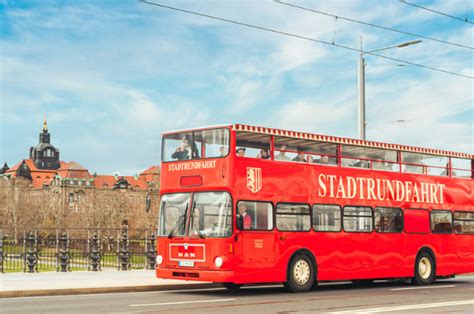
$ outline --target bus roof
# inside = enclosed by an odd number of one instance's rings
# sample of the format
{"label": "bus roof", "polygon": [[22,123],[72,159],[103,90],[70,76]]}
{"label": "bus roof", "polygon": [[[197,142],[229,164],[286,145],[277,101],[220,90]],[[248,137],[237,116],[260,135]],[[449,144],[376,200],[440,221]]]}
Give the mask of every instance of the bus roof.
{"label": "bus roof", "polygon": [[433,149],[386,143],[371,141],[347,138],[342,137],[330,136],[309,133],[292,131],[270,128],[238,124],[232,125],[232,129],[236,131],[242,131],[288,137],[301,139],[314,140],[333,143],[353,145],[375,148],[397,150],[409,152],[445,156],[470,159],[474,159],[474,155],[472,154]]}
{"label": "bus roof", "polygon": [[194,131],[207,129],[226,128],[233,126],[230,124],[223,124],[221,125],[212,125],[195,128],[189,128],[177,130],[167,131],[162,133],[164,136],[177,133],[181,133]]}

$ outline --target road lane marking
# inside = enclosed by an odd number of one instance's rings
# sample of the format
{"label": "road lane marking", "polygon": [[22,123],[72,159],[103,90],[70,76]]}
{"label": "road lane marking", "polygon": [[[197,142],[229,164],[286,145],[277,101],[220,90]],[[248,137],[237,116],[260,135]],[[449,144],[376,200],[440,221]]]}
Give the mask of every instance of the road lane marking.
{"label": "road lane marking", "polygon": [[392,291],[397,291],[410,290],[427,289],[447,288],[457,287],[455,286],[457,285],[443,285],[441,286],[435,286],[417,287],[399,288],[389,289]]}
{"label": "road lane marking", "polygon": [[474,304],[474,300],[465,300],[463,301],[457,301],[443,302],[435,303],[417,304],[397,306],[388,307],[370,308],[359,309],[343,311],[331,312],[329,313],[333,314],[352,313],[352,314],[361,313],[372,313],[389,312],[400,311],[420,309],[434,308],[439,307],[456,306]]}
{"label": "road lane marking", "polygon": [[193,304],[198,303],[206,303],[223,302],[227,302],[234,301],[237,299],[214,299],[210,300],[201,300],[191,301],[171,302],[158,303],[142,304],[134,304],[128,305],[131,307],[153,306],[173,305]]}

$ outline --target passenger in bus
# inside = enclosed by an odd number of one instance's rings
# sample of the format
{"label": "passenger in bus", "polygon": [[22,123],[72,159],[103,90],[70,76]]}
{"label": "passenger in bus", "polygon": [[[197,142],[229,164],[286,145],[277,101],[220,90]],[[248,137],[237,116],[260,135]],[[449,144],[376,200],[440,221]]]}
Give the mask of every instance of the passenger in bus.
{"label": "passenger in bus", "polygon": [[337,161],[334,157],[330,157],[327,155],[323,155],[318,159],[314,160],[313,163],[325,164],[330,165],[337,165]]}
{"label": "passenger in bus", "polygon": [[219,157],[225,157],[227,153],[227,147],[225,146],[220,146],[219,151]]}
{"label": "passenger in bus", "polygon": [[238,206],[239,217],[240,216],[244,217],[243,218],[243,225],[244,229],[251,229],[252,222],[252,218],[247,212],[247,208],[245,204],[244,203],[240,203]]}
{"label": "passenger in bus", "polygon": [[319,159],[316,159],[312,162],[315,163],[324,164],[328,164],[329,162],[329,157],[325,155],[322,156],[321,155]]}
{"label": "passenger in bus", "polygon": [[365,168],[370,168],[370,165],[368,160],[362,159],[360,160],[350,166],[354,167]]}
{"label": "passenger in bus", "polygon": [[270,157],[269,153],[267,149],[262,149],[261,148],[260,153],[257,157],[258,158],[265,159],[269,159]]}
{"label": "passenger in bus", "polygon": [[282,144],[280,148],[280,150],[279,154],[275,156],[275,160],[287,161],[291,161],[291,160],[286,154],[285,150],[287,150],[287,145],[283,144]]}
{"label": "passenger in bus", "polygon": [[244,157],[245,155],[245,153],[246,149],[241,147],[239,148],[237,148],[236,153],[238,157]]}
{"label": "passenger in bus", "polygon": [[405,162],[406,164],[404,165],[403,172],[405,172],[419,174],[423,174],[424,172],[424,167],[421,161],[418,159],[411,156],[408,156],[403,159],[404,164]]}
{"label": "passenger in bus", "polygon": [[307,162],[307,160],[306,160],[304,152],[299,151],[296,157],[292,159],[292,161],[301,162]]}
{"label": "passenger in bus", "polygon": [[191,146],[190,144],[191,140],[190,138],[187,134],[183,139],[181,145],[177,147],[175,151],[171,156],[173,159],[182,160],[187,160],[191,158]]}

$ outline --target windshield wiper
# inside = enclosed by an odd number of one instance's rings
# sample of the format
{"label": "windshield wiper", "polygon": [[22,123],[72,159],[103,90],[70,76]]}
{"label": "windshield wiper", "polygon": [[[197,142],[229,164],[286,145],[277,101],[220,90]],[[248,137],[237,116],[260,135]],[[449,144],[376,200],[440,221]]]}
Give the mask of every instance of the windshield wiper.
{"label": "windshield wiper", "polygon": [[173,236],[175,232],[185,219],[186,215],[186,213],[182,215],[181,215],[171,230],[168,236],[168,237],[170,240]]}

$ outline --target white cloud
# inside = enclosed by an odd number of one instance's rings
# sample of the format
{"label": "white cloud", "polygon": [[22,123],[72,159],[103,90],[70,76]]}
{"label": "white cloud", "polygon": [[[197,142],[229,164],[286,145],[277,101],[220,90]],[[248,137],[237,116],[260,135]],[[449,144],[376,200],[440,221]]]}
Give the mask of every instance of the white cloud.
{"label": "white cloud", "polygon": [[300,100],[288,103],[278,109],[267,119],[266,124],[275,127],[292,130],[311,132],[320,134],[337,135],[341,135],[341,129],[340,125],[344,123],[350,119],[352,108],[347,95],[337,98],[331,103],[321,103],[311,100]]}
{"label": "white cloud", "polygon": [[[2,124],[17,134],[14,143],[1,141],[10,147],[23,141],[26,148],[34,144],[28,141],[36,137],[39,121],[46,112],[55,130],[54,138],[61,146],[62,154],[100,172],[146,167],[159,161],[160,133],[165,130],[185,128],[237,119],[278,127],[327,134],[354,136],[356,132],[356,68],[357,54],[329,46],[174,12],[139,3],[123,3],[107,7],[95,2],[83,2],[8,9],[9,36],[0,36],[2,55],[0,74],[0,99],[2,103]],[[368,137],[386,141],[467,151],[472,151],[473,123],[461,115],[472,112],[473,90],[472,81],[411,67],[387,66],[390,61],[367,56]],[[364,47],[376,48],[413,39],[404,36],[331,18],[266,1],[206,2],[185,2],[169,4],[331,42],[336,29],[336,42],[358,48],[360,35],[364,35]],[[294,1],[327,12],[422,33],[456,42],[472,45],[472,31],[460,23],[446,29],[433,23],[441,17],[396,2],[345,1]],[[388,55],[472,75],[473,61],[471,51],[428,41],[418,45],[384,52]],[[432,5],[458,14],[457,2],[437,1]],[[399,119],[411,120],[405,124],[383,123]]]}

